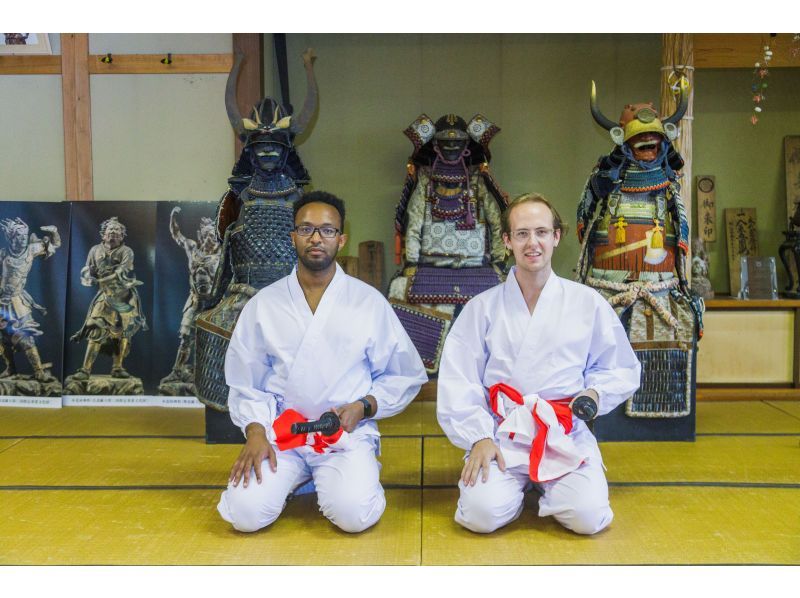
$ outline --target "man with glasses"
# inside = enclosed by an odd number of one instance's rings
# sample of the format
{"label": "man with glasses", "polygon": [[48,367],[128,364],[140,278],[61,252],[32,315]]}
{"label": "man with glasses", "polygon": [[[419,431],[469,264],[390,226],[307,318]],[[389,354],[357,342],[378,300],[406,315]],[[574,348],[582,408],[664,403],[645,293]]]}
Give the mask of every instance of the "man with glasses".
{"label": "man with glasses", "polygon": [[[376,289],[345,274],[334,258],[348,239],[343,230],[345,211],[341,198],[317,190],[302,197],[293,205],[295,229],[291,236],[299,261],[292,273],[261,290],[245,306],[234,330],[225,360],[226,383],[230,386],[228,401],[232,421],[244,431],[247,441],[230,473],[229,484],[217,507],[222,517],[240,531],[255,531],[273,523],[285,506],[288,495],[313,478],[321,512],[341,530],[358,533],[377,523],[385,508],[384,492],[379,480],[379,433],[375,420],[398,414],[411,402],[427,378],[420,357],[387,301]],[[336,411],[342,427],[333,433],[292,434],[291,423],[317,420],[328,411]]]}
{"label": "man with glasses", "polygon": [[641,369],[617,315],[601,295],[589,287],[560,278],[552,271],[551,258],[565,231],[560,216],[547,199],[537,194],[526,194],[514,199],[503,215],[503,240],[516,262],[505,282],[473,298],[462,311],[445,342],[439,374],[437,406],[438,421],[452,443],[467,451],[459,483],[460,495],[455,516],[456,522],[475,532],[488,533],[515,520],[522,513],[524,492],[532,487],[539,492],[539,516],[553,516],[560,524],[578,534],[595,534],[609,525],[613,517],[601,457],[596,441],[584,420],[607,413],[637,391]]}

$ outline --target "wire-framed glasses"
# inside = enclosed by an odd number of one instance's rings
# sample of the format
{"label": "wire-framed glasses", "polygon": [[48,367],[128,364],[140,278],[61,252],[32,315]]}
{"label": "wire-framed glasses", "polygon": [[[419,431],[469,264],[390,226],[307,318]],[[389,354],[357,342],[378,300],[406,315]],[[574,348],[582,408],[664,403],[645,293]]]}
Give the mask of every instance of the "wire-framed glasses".
{"label": "wire-framed glasses", "polygon": [[555,230],[551,228],[537,228],[532,230],[528,229],[517,229],[511,231],[511,237],[515,240],[521,242],[527,241],[532,235],[539,241],[546,241]]}

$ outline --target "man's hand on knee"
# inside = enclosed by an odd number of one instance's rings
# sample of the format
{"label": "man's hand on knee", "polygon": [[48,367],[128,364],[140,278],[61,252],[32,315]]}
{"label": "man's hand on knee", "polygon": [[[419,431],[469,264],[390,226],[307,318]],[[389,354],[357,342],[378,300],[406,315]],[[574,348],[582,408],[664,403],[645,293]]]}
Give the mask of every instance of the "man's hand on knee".
{"label": "man's hand on knee", "polygon": [[465,485],[474,486],[478,479],[478,475],[482,469],[482,474],[481,478],[484,483],[488,480],[490,462],[495,459],[500,470],[505,472],[505,461],[499,448],[489,437],[476,442],[473,446],[461,474],[461,480]]}
{"label": "man's hand on knee", "polygon": [[262,482],[261,464],[264,460],[268,458],[272,472],[277,472],[277,458],[274,450],[269,443],[266,437],[266,430],[261,424],[253,423],[246,427],[246,443],[232,468],[229,478],[229,483],[233,482],[233,486],[238,486],[240,479],[244,478],[244,488],[248,486],[252,469],[255,473],[258,484]]}

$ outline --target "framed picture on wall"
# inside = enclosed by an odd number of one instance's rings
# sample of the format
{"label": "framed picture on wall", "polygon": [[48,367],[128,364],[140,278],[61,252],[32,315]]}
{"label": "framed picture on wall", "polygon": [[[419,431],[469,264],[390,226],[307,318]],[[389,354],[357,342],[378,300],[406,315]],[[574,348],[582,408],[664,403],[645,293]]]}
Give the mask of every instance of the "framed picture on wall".
{"label": "framed picture on wall", "polygon": [[52,54],[49,38],[47,33],[3,33],[0,37],[0,54]]}

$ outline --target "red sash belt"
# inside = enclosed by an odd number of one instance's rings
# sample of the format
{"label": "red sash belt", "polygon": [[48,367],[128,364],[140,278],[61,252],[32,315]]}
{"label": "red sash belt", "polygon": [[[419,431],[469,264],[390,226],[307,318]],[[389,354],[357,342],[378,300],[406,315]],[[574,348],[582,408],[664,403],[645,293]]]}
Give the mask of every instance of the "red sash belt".
{"label": "red sash belt", "polygon": [[[532,442],[529,463],[529,474],[531,479],[536,482],[548,481],[577,469],[585,458],[566,435],[572,431],[573,425],[572,411],[569,406],[571,398],[548,400],[537,398],[530,412],[533,420],[534,437]],[[523,395],[516,389],[504,383],[497,383],[489,388],[489,401],[492,412],[501,418],[501,425],[504,420],[505,409],[500,409],[501,393],[516,404],[524,407]],[[546,403],[555,415],[555,422],[551,415],[549,424],[539,411],[541,407],[540,402]],[[553,426],[556,422],[563,430],[552,430]],[[508,432],[509,441],[514,439],[514,432]],[[547,461],[544,470],[542,470],[543,461]]]}
{"label": "red sash belt", "polygon": [[286,409],[273,423],[273,430],[276,436],[276,444],[281,451],[297,448],[308,445],[316,452],[322,454],[330,446],[336,443],[342,435],[343,431],[341,427],[332,435],[326,436],[318,432],[313,434],[310,442],[307,434],[291,434],[291,427],[293,423],[303,423],[309,420],[293,409]]}

